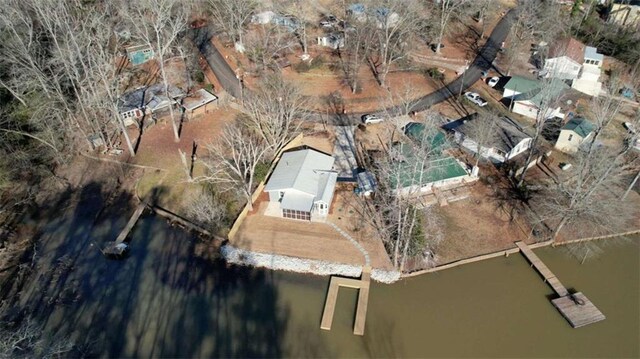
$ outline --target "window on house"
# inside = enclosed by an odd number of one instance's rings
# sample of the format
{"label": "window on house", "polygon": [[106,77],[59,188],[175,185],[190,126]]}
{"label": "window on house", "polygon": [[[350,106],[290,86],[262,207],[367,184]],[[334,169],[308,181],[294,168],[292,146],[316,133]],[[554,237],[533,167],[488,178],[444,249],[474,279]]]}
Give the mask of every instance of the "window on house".
{"label": "window on house", "polygon": [[572,141],[573,135],[571,134],[569,134],[568,141]]}
{"label": "window on house", "polygon": [[283,217],[285,218],[309,221],[311,216],[311,212],[299,211],[295,210],[283,209]]}

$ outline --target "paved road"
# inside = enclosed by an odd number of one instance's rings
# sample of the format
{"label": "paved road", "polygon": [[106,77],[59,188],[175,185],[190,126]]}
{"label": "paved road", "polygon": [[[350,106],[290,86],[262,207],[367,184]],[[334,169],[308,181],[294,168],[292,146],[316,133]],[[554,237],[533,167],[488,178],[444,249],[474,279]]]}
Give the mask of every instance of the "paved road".
{"label": "paved road", "polygon": [[191,30],[190,37],[194,43],[198,48],[205,58],[210,67],[220,82],[226,92],[232,95],[233,97],[238,98],[242,95],[241,85],[234,70],[230,67],[216,47],[212,45],[211,38],[217,34],[210,28],[207,26]]}
{"label": "paved road", "polygon": [[[478,55],[465,73],[440,89],[417,100],[411,104],[411,111],[423,111],[436,104],[444,101],[471,87],[474,83],[482,77],[482,72],[490,69],[502,44],[505,40],[511,28],[517,9],[512,9],[499,21]],[[207,26],[199,29],[192,30],[192,38],[205,57],[210,66],[226,91],[236,98],[242,95],[241,86],[234,71],[226,62],[210,40],[214,33]],[[354,113],[347,115],[335,115],[330,119],[335,123],[344,125],[358,123],[363,114]],[[378,115],[388,113],[399,115],[403,114],[404,108],[398,106],[378,111]],[[323,113],[310,112],[310,117],[319,120],[327,116]]]}

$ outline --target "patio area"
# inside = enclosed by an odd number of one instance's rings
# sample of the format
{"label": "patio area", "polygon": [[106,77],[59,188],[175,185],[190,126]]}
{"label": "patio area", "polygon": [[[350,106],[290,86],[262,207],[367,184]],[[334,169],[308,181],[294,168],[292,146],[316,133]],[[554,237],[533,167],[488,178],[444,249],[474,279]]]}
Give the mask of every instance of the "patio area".
{"label": "patio area", "polygon": [[[254,205],[254,211],[246,217],[230,244],[236,247],[256,252],[267,253],[302,258],[354,265],[365,265],[364,255],[346,238],[341,235],[327,223],[321,223],[273,217],[273,206],[269,206],[268,197],[262,195]],[[327,221],[332,222],[356,240],[369,254],[373,268],[391,270],[392,266],[381,241],[367,228],[363,225],[356,212],[350,209],[350,203],[356,199],[351,191],[343,190],[336,192]],[[264,215],[268,209],[270,213]]]}

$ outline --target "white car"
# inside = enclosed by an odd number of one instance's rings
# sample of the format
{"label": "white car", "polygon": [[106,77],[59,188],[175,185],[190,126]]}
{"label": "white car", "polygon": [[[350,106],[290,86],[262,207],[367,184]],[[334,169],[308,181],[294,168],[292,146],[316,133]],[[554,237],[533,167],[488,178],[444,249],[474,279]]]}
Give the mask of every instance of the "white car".
{"label": "white car", "polygon": [[481,98],[479,94],[474,92],[466,92],[465,91],[464,96],[473,103],[479,106],[479,107],[483,107],[487,105],[487,101],[482,98]]}
{"label": "white car", "polygon": [[368,124],[373,124],[380,123],[384,121],[383,119],[375,115],[369,114],[365,115],[362,118],[363,123]]}
{"label": "white car", "polygon": [[489,86],[493,88],[494,87],[497,85],[500,79],[499,77],[495,76],[489,79],[487,83]]}

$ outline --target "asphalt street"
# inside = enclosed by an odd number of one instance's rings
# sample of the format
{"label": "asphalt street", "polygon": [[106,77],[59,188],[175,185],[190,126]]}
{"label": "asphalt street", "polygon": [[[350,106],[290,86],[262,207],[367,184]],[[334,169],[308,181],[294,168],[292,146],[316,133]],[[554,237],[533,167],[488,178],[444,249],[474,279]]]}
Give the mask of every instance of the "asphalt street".
{"label": "asphalt street", "polygon": [[[509,32],[518,9],[513,9],[508,12],[499,22],[474,60],[467,70],[456,79],[437,90],[417,100],[409,106],[410,111],[420,112],[436,104],[444,101],[466,90],[482,77],[482,72],[489,70]],[[235,73],[212,43],[210,38],[216,34],[208,27],[191,30],[191,38],[204,56],[212,70],[226,91],[234,97],[239,98],[242,94],[242,86]],[[365,113],[351,113],[347,115],[332,115],[328,120],[334,123],[343,125],[359,123],[361,117]],[[382,115],[387,114],[402,115],[407,107],[396,106],[391,108],[381,109],[376,113]],[[309,111],[309,117],[314,120],[327,120],[325,113],[313,112]]]}

